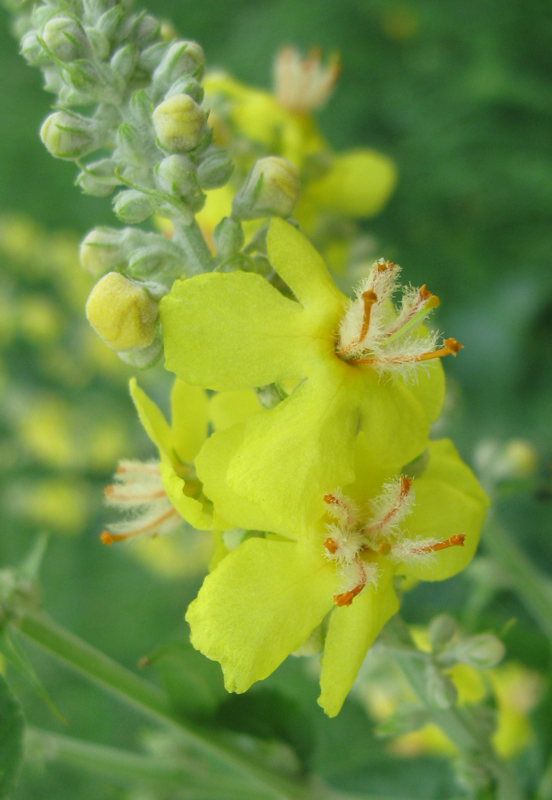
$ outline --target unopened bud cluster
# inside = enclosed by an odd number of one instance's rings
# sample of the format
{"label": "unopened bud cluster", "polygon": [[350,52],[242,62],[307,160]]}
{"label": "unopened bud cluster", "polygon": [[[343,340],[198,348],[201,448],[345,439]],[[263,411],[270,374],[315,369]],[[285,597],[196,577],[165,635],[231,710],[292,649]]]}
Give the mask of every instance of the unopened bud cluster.
{"label": "unopened bud cluster", "polygon": [[[174,232],[172,239],[139,230],[104,228],[94,229],[81,244],[81,265],[97,278],[105,276],[94,289],[88,304],[88,315],[99,335],[125,358],[137,349],[157,359],[152,324],[153,315],[144,310],[167,293],[175,279],[224,265],[224,269],[249,268],[266,271],[263,236],[259,252],[250,242],[248,255],[241,254],[245,239],[241,221],[277,215],[289,217],[299,196],[300,179],[296,169],[285,158],[265,157],[254,165],[234,203],[232,216],[223,219],[212,235],[213,255],[193,217],[204,207],[207,192],[226,185],[234,168],[226,151],[212,144],[212,133],[203,104],[202,80],[205,64],[203,50],[197,43],[166,35],[155,17],[133,12],[129,5],[110,0],[90,0],[84,4],[76,0],[50,0],[22,10],[17,22],[24,58],[44,73],[46,89],[56,95],[56,110],[42,123],[41,139],[51,154],[58,158],[77,162],[81,170],[76,181],[84,193],[101,197],[112,195],[115,215],[126,225],[140,225],[156,214],[172,221]],[[116,288],[117,302],[103,311],[99,308]],[[99,149],[103,150],[101,159],[93,156]]]}

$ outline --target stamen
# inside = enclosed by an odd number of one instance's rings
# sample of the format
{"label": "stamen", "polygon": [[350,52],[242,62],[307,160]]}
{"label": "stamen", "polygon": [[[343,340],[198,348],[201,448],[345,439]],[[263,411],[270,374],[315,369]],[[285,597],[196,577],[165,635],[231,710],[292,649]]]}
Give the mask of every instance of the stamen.
{"label": "stamen", "polygon": [[384,556],[388,554],[391,550],[391,546],[389,542],[382,542],[378,547],[378,554]]}
{"label": "stamen", "polygon": [[358,584],[351,590],[346,591],[342,593],[336,594],[333,597],[335,603],[338,607],[351,605],[353,600],[365,587],[367,580],[366,570],[361,559],[357,558],[354,560],[360,569],[361,578]]}
{"label": "stamen", "polygon": [[460,349],[465,347],[452,338],[444,340],[443,345],[440,349],[418,355],[409,356],[407,355],[394,355],[386,358],[385,354],[376,357],[362,358],[359,359],[351,358],[348,363],[354,364],[377,365],[379,364],[396,365],[419,362],[444,357],[448,355],[456,356]]}
{"label": "stamen", "polygon": [[371,290],[364,291],[361,296],[364,303],[364,317],[360,335],[358,340],[359,344],[365,337],[369,329],[371,312],[372,307],[377,301],[377,296],[375,292]]}
{"label": "stamen", "polygon": [[[400,489],[397,497],[395,493],[398,487],[396,481],[394,481],[386,486],[383,491],[374,501],[372,522],[367,524],[363,529],[364,533],[373,535],[386,531],[388,535],[399,520],[402,518],[413,482],[412,478],[402,475],[400,477]],[[393,504],[389,507],[389,503]]]}
{"label": "stamen", "polygon": [[100,537],[103,544],[110,545],[119,541],[124,541],[156,528],[158,526],[174,515],[177,515],[177,510],[171,507],[170,509],[146,525],[123,534],[114,534],[107,531],[103,531]]}
{"label": "stamen", "polygon": [[459,546],[463,547],[464,545],[466,535],[463,533],[461,534],[454,535],[447,540],[423,547],[413,549],[412,553],[426,553],[438,551],[455,546]]}
{"label": "stamen", "polygon": [[160,498],[167,496],[165,490],[161,489],[151,493],[142,493],[133,495],[123,492],[120,486],[114,485],[109,485],[105,487],[104,494],[106,498],[115,501],[143,503]]}
{"label": "stamen", "polygon": [[332,555],[336,553],[338,548],[338,546],[334,539],[333,540],[330,536],[324,541],[324,546]]}
{"label": "stamen", "polygon": [[443,345],[441,348],[430,353],[423,354],[413,359],[419,361],[443,357],[450,354],[451,355],[456,356],[460,349],[463,349],[463,345],[453,338],[444,339]]}

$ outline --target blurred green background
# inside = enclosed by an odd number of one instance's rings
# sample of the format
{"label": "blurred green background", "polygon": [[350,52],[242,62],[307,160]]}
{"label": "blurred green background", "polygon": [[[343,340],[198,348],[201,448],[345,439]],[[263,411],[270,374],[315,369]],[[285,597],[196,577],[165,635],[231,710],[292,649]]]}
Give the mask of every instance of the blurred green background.
{"label": "blurred green background", "polygon": [[[343,71],[335,94],[319,116],[320,125],[335,150],[366,144],[391,156],[398,166],[400,184],[385,211],[363,225],[377,240],[379,253],[399,262],[414,285],[425,283],[441,298],[438,326],[466,346],[457,360],[447,359],[451,401],[440,434],[451,435],[468,462],[483,439],[525,438],[538,450],[539,469],[529,491],[504,498],[498,511],[542,569],[552,569],[552,540],[550,536],[552,369],[552,12],[546,0],[421,0],[406,2],[375,0],[204,0],[200,3],[158,0],[148,10],[172,20],[181,36],[198,40],[205,49],[208,67],[222,66],[244,82],[269,87],[273,53],[284,43],[341,51]],[[129,666],[172,634],[199,585],[201,578],[163,580],[120,550],[101,548],[97,536],[102,524],[101,490],[120,455],[153,456],[134,416],[124,385],[129,372],[109,367],[76,375],[78,356],[68,363],[63,377],[43,369],[44,351],[19,329],[3,349],[0,479],[4,498],[35,491],[36,483],[53,477],[79,481],[87,499],[78,536],[54,535],[44,567],[44,603],[55,618]],[[38,140],[39,125],[48,112],[50,98],[41,89],[41,76],[19,58],[6,13],[0,13],[0,213],[25,213],[54,233],[70,248],[92,225],[114,223],[108,200],[84,197],[73,186],[74,166],[50,158]],[[316,686],[292,660],[267,683],[287,692],[311,742],[311,762],[320,775],[339,786],[397,797],[452,797],[450,772],[445,762],[405,761],[391,771],[383,743],[374,740],[365,712],[352,699],[336,721],[330,722],[315,705]],[[32,397],[53,395],[77,409],[87,430],[94,415],[125,431],[119,444],[112,442],[93,465],[85,457],[57,459],[19,449],[18,412]],[[122,746],[135,744],[139,720],[45,657],[32,651],[39,675],[68,721],[71,734]],[[513,595],[499,590],[470,622],[477,629],[500,629],[513,616],[518,620],[505,639],[512,658],[540,672],[548,668],[548,647]],[[12,800],[131,798],[125,788],[53,767],[44,774],[28,769]],[[73,320],[49,355],[53,364],[81,326],[86,286],[69,301],[44,267],[37,276],[4,249],[4,289],[59,300]],[[474,583],[465,577],[413,591],[405,610],[411,621],[426,622],[437,609],[458,610],[472,592]],[[6,501],[0,550],[2,564],[12,563],[29,549],[36,523]],[[17,678],[14,683],[34,724],[65,730]],[[534,749],[524,760],[545,758],[552,745],[546,713]]]}

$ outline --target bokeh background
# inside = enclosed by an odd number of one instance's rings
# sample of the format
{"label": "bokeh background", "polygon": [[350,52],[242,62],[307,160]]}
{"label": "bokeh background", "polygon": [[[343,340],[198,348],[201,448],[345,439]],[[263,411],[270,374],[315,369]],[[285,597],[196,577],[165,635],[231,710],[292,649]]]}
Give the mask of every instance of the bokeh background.
{"label": "bokeh background", "polygon": [[[552,456],[552,12],[545,0],[411,0],[407,2],[379,0],[207,0],[157,0],[148,10],[172,20],[180,35],[200,41],[210,67],[222,66],[244,82],[269,87],[273,54],[284,43],[341,52],[343,72],[333,97],[317,118],[335,150],[367,144],[394,158],[400,176],[397,190],[383,213],[363,225],[378,244],[378,253],[399,262],[414,285],[425,283],[440,297],[439,326],[466,346],[458,359],[448,359],[449,400],[439,435],[451,435],[469,463],[482,442],[523,438],[534,447],[536,465],[522,492],[512,491],[500,501],[498,512],[520,543],[544,571],[552,569],[550,460]],[[39,75],[19,58],[6,13],[0,12],[0,469],[2,512],[0,562],[13,564],[27,552],[38,529],[53,532],[43,571],[44,602],[53,617],[130,667],[182,628],[182,613],[200,585],[201,546],[187,559],[177,544],[170,551],[104,549],[97,540],[105,516],[100,497],[119,456],[152,457],[153,453],[137,423],[125,386],[131,371],[96,341],[83,320],[83,305],[91,284],[77,265],[77,241],[95,224],[114,224],[109,201],[82,196],[74,186],[75,167],[51,158],[38,140],[38,129],[50,106]],[[293,711],[288,711],[313,769],[338,787],[392,797],[454,797],[450,768],[444,760],[426,755],[392,764],[384,741],[375,738],[362,704],[353,697],[337,720],[330,722],[315,705],[316,685],[297,660],[289,660],[262,689],[284,691]],[[528,767],[548,758],[552,745],[546,675],[549,665],[548,644],[512,593],[489,580],[484,594],[486,561],[478,569],[443,584],[415,589],[405,610],[410,621],[425,624],[437,610],[452,610],[470,630],[500,630],[514,618],[505,640],[512,660],[541,675],[541,701],[532,712],[533,744],[517,757]],[[75,736],[123,746],[135,746],[143,721],[29,646],[35,668]],[[12,800],[52,798],[149,800],[149,795],[55,766],[42,771],[28,767]],[[66,729],[16,675],[13,680],[31,722],[62,732]],[[161,397],[168,381],[159,368],[143,385]]]}

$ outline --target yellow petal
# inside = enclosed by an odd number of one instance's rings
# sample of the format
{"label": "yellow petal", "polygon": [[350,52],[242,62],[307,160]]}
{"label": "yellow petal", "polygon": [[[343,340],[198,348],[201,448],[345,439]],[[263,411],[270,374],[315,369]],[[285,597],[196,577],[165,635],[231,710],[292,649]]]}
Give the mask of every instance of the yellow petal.
{"label": "yellow petal", "polygon": [[323,314],[328,317],[335,313],[337,325],[347,301],[337,288],[330,275],[322,258],[306,237],[290,224],[275,216],[270,223],[267,240],[268,257],[271,264],[304,307],[318,306]]}
{"label": "yellow petal", "polygon": [[213,517],[211,511],[199,500],[186,494],[186,485],[184,480],[178,476],[172,466],[162,461],[159,466],[163,486],[171,503],[183,519],[195,528],[199,530],[211,530],[213,527]]}
{"label": "yellow petal", "polygon": [[304,331],[303,311],[300,305],[284,297],[263,278],[255,273],[234,272],[229,274],[211,273],[176,282],[170,294],[161,300],[161,316],[164,333],[166,367],[188,383],[216,390],[236,390],[269,384],[275,381],[304,377],[305,350],[302,335]]}
{"label": "yellow petal", "polygon": [[209,401],[204,390],[197,387],[190,386],[176,378],[171,393],[171,421],[172,445],[178,459],[182,462],[192,463],[207,436],[209,419]]}
{"label": "yellow petal", "polygon": [[253,538],[246,541],[222,560],[215,570],[207,576],[197,598],[189,607],[186,618],[191,628],[191,643],[208,658],[221,662],[227,691],[244,692],[255,682],[269,676],[290,653],[299,648],[332,607],[332,594],[335,589],[335,569],[324,558],[320,551],[306,543],[292,543]]}
{"label": "yellow petal", "polygon": [[261,407],[256,394],[252,389],[244,389],[243,390],[223,392],[213,395],[210,400],[209,407],[210,418],[216,430],[224,430],[236,424],[245,422],[251,415],[260,411]]}
{"label": "yellow petal", "polygon": [[361,218],[377,214],[386,203],[395,187],[397,179],[396,167],[390,159],[375,151],[366,149],[357,149],[335,156],[330,171],[319,180],[309,184],[306,193],[320,211],[339,213],[345,216]]}
{"label": "yellow petal", "polygon": [[131,396],[136,408],[141,422],[146,432],[149,437],[159,450],[160,457],[167,463],[172,463],[172,437],[170,428],[166,420],[156,404],[148,397],[138,385],[133,377],[129,382]]}
{"label": "yellow petal", "polygon": [[393,567],[380,567],[380,576],[376,587],[367,587],[360,595],[355,598],[350,606],[335,607],[331,615],[322,659],[321,692],[318,702],[329,716],[333,717],[338,714],[359,670],[368,650],[389,618],[399,611],[399,603],[392,585]]}

